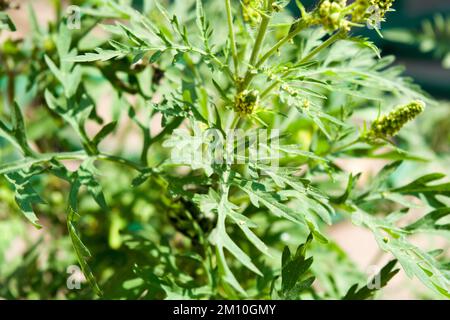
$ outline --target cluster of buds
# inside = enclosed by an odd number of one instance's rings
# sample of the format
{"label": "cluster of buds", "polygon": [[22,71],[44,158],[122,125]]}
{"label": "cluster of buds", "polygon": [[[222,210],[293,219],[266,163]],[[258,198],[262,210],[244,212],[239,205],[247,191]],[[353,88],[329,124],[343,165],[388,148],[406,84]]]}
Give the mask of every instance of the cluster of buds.
{"label": "cluster of buds", "polygon": [[264,0],[242,0],[242,5],[243,15],[244,21],[249,23],[253,25],[257,24],[260,20],[261,16],[260,12],[263,10],[264,2]]}
{"label": "cluster of buds", "polygon": [[324,28],[328,31],[334,31],[338,29],[342,29],[349,30],[350,26],[346,18],[346,0],[322,0],[318,7],[314,13],[314,23],[323,25]]}
{"label": "cluster of buds", "polygon": [[242,116],[244,116],[252,114],[258,105],[259,101],[259,92],[256,90],[244,90],[237,94],[235,98],[234,108],[235,112],[239,113]]}
{"label": "cluster of buds", "polygon": [[356,23],[363,23],[373,18],[377,19],[379,22],[384,21],[384,17],[386,13],[390,10],[393,4],[394,0],[355,0],[355,7],[352,13],[352,21]]}
{"label": "cluster of buds", "polygon": [[280,86],[281,90],[282,90],[286,92],[290,95],[293,96],[297,96],[299,94],[298,91],[286,84],[283,84]]}
{"label": "cluster of buds", "polygon": [[331,32],[340,29],[349,31],[350,27],[363,23],[369,23],[372,25],[376,25],[383,21],[386,13],[391,10],[394,0],[356,0],[347,6],[347,0],[322,0],[312,15],[312,24],[321,24],[326,30]]}
{"label": "cluster of buds", "polygon": [[[264,9],[265,4],[265,0],[241,0],[243,17],[245,22],[255,25],[259,23],[261,19],[261,15],[265,8]],[[271,10],[274,12],[279,12],[283,10],[284,6],[276,1],[271,0]]]}
{"label": "cluster of buds", "polygon": [[406,105],[397,107],[391,112],[387,115],[385,115],[378,119],[373,122],[369,131],[362,136],[366,139],[365,140],[369,141],[385,140],[396,135],[402,128],[406,123],[416,118],[419,114],[423,112],[425,108],[424,102],[420,101],[414,101]]}

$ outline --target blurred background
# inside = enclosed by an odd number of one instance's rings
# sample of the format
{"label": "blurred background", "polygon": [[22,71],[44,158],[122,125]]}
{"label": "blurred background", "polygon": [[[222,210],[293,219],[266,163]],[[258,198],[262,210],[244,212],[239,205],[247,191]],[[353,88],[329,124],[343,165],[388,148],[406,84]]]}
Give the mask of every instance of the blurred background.
{"label": "blurred background", "polygon": [[[383,55],[395,55],[397,64],[406,66],[406,74],[411,77],[429,93],[440,101],[440,106],[421,120],[417,125],[430,151],[440,157],[440,169],[450,174],[450,120],[450,9],[450,0],[397,0],[395,6],[396,12],[388,14],[386,23],[382,25],[383,38],[379,37],[375,31],[363,30],[362,35],[369,38],[379,46]],[[70,293],[62,292],[57,288],[68,278],[64,272],[67,265],[75,263],[74,256],[66,254],[71,251],[71,245],[67,237],[61,237],[63,230],[51,229],[53,234],[48,233],[44,235],[30,226],[25,227],[21,218],[12,221],[9,217],[8,210],[13,210],[14,204],[11,197],[4,188],[0,188],[0,298],[20,297],[25,298],[68,298]],[[349,255],[362,271],[372,264],[375,258],[380,264],[388,258],[379,257],[378,248],[371,233],[348,222],[335,224],[329,231],[331,236]],[[30,27],[27,10],[27,3],[32,4],[40,24],[53,20],[54,10],[52,5],[59,0],[19,0],[22,9],[9,12],[18,29],[15,33],[1,33],[0,38],[0,49],[2,42],[11,37],[16,39],[26,36]],[[404,299],[422,297],[428,298],[423,292],[423,287],[416,281],[407,280],[403,273],[391,282],[381,298],[386,299]],[[350,159],[340,164],[351,172],[363,172],[368,177],[379,171],[386,162],[380,160]],[[131,203],[125,190],[119,190],[115,184],[111,189],[115,191],[117,198],[123,197],[124,209],[144,215],[149,210],[146,206],[144,194]],[[120,213],[114,212],[107,218],[110,228],[109,239],[100,239],[111,244],[111,233],[118,233],[123,220],[119,217]],[[55,210],[64,210],[63,197],[57,186],[54,193],[47,196],[55,203]],[[435,247],[446,243],[436,239],[428,237],[416,239],[417,243],[427,246]],[[120,264],[120,253],[110,249],[105,254],[111,262]],[[43,242],[47,243],[47,250],[36,253],[35,247]],[[54,248],[64,248],[64,256],[55,255]],[[133,0],[135,8],[142,8],[142,0]],[[303,0],[305,6],[310,7],[317,1]],[[2,287],[8,286],[7,294],[2,295]],[[289,7],[297,15],[293,2]],[[62,5],[67,5],[68,1],[61,1]],[[435,168],[424,168],[424,172]],[[63,225],[65,221],[55,221]],[[83,291],[77,297],[83,297]],[[87,238],[95,236],[87,234]]]}

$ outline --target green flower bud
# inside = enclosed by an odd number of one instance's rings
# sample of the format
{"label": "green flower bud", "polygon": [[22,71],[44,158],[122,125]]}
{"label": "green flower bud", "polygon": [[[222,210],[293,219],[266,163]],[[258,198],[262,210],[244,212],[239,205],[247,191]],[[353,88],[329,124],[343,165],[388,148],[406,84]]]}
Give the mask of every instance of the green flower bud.
{"label": "green flower bud", "polygon": [[259,102],[259,91],[255,90],[245,90],[237,94],[235,99],[234,110],[242,116],[245,116],[253,113]]}
{"label": "green flower bud", "polygon": [[346,7],[346,0],[323,0],[319,5],[315,12],[314,17],[314,23],[318,24],[322,24],[324,28],[328,31],[332,31],[336,30],[340,28],[348,28],[348,24],[346,20],[344,10]]}
{"label": "green flower bud", "polygon": [[358,23],[362,23],[366,21],[374,15],[378,15],[378,19],[382,22],[385,15],[391,8],[393,4],[394,0],[355,0],[355,8],[352,13],[352,21]]}
{"label": "green flower bud", "polygon": [[375,5],[379,8],[381,17],[382,16],[383,18],[388,11],[389,11],[393,4],[394,0],[377,0],[379,1],[372,0],[372,2],[376,2],[373,4]]}
{"label": "green flower bud", "polygon": [[249,23],[252,24],[257,24],[259,21],[261,17],[260,16],[260,12],[263,8],[264,2],[263,0],[242,0],[242,9],[244,21]]}
{"label": "green flower bud", "polygon": [[416,118],[419,114],[423,112],[425,108],[424,102],[420,101],[414,101],[406,105],[398,107],[388,114],[381,117],[373,122],[369,131],[362,137],[369,141],[384,140],[391,137],[395,136],[402,128],[406,123]]}
{"label": "green flower bud", "polygon": [[272,9],[276,12],[280,12],[281,10],[282,12],[283,6],[278,3],[274,2],[273,4],[272,2]]}

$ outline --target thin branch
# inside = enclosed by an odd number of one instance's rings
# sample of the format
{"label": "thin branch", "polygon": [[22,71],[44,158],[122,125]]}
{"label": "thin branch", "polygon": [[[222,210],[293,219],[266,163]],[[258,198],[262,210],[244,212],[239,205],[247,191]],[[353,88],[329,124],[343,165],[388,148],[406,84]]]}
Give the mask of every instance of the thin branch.
{"label": "thin branch", "polygon": [[230,0],[225,0],[226,9],[227,13],[227,19],[229,31],[229,35],[231,44],[231,47],[234,65],[235,71],[236,80],[239,74],[239,62],[237,53],[237,49],[234,31],[233,24],[233,19],[231,9],[231,5]]}
{"label": "thin branch", "polygon": [[251,69],[255,64],[264,41],[265,36],[270,22],[271,18],[270,12],[272,11],[272,4],[274,0],[268,0],[266,10],[269,14],[262,15],[261,22],[258,32],[251,55],[249,62],[249,66],[246,73],[242,86],[242,89],[245,89],[248,85],[253,77],[252,74]]}

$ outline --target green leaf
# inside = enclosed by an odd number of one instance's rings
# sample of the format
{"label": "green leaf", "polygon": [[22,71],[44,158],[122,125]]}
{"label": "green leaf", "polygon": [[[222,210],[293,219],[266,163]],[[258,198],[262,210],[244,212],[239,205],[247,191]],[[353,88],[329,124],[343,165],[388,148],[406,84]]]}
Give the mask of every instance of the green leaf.
{"label": "green leaf", "polygon": [[68,57],[68,53],[64,51],[69,50],[70,46],[70,35],[67,40],[58,40],[57,47],[58,45],[58,51],[61,55],[60,56],[60,67],[58,68],[54,62],[46,55],[44,56],[46,63],[52,72],[63,87],[66,98],[70,98],[75,95],[80,84],[82,75],[81,68],[78,64],[74,68],[72,62],[66,59]]}
{"label": "green leaf", "polygon": [[6,179],[11,183],[12,183],[15,190],[15,199],[17,204],[26,218],[38,229],[43,227],[38,223],[38,219],[33,209],[33,205],[38,204],[43,204],[45,203],[33,188],[31,180],[32,177],[42,173],[43,169],[38,167],[27,170],[22,170],[14,172],[9,173],[5,175]]}
{"label": "green leaf", "polygon": [[101,296],[102,292],[98,285],[94,275],[87,261],[91,258],[91,254],[88,248],[85,246],[80,237],[77,228],[77,222],[80,217],[78,210],[78,195],[81,185],[80,181],[77,178],[76,173],[71,173],[62,165],[58,163],[54,163],[53,172],[58,176],[65,179],[71,183],[69,194],[69,203],[68,207],[67,224],[68,231],[77,257],[77,259],[86,278],[91,287],[97,295]]}
{"label": "green leaf", "polygon": [[89,140],[84,127],[87,120],[95,107],[94,102],[87,93],[83,92],[79,98],[71,97],[61,97],[57,98],[48,90],[46,90],[44,96],[49,108],[61,116],[73,129],[79,137],[84,147],[88,154],[93,154],[98,153],[94,144]]}
{"label": "green leaf", "polygon": [[222,275],[222,278],[236,290],[240,293],[245,296],[246,294],[245,290],[242,287],[230,269],[226,261],[226,259],[224,253],[223,246],[216,246],[216,252],[217,262],[220,274]]}
{"label": "green leaf", "polygon": [[12,124],[12,128],[10,129],[4,124],[0,122],[0,129],[8,138],[13,144],[20,148],[23,153],[27,156],[34,156],[34,152],[29,145],[23,116],[21,109],[17,102],[14,102],[13,107],[11,118]]}
{"label": "green leaf", "polygon": [[59,58],[60,58],[61,66],[65,65],[64,64],[64,58],[69,54],[72,41],[72,32],[67,26],[65,23],[61,23],[59,27],[57,40],[56,41],[56,46]]}
{"label": "green leaf", "polygon": [[65,78],[64,74],[63,74],[52,60],[46,55],[45,54],[44,59],[50,70],[53,74],[58,80],[61,84],[64,84],[65,82]]}
{"label": "green leaf", "polygon": [[391,279],[398,273],[400,269],[394,269],[394,268],[398,260],[392,260],[382,268],[380,272],[364,286],[358,289],[358,284],[353,285],[348,291],[346,295],[341,299],[346,300],[364,300],[372,298],[374,294],[382,288],[386,286]]}
{"label": "green leaf", "polygon": [[390,190],[390,192],[416,196],[424,195],[429,204],[435,208],[440,208],[446,206],[441,201],[436,198],[436,196],[442,196],[450,198],[450,183],[430,184],[432,182],[443,179],[446,175],[439,173],[435,173],[433,174],[429,174],[419,178],[412,182],[404,186],[398,188],[394,188]]}
{"label": "green leaf", "polygon": [[378,244],[382,250],[392,253],[404,269],[405,273],[410,277],[416,276],[422,283],[430,289],[439,294],[446,297],[450,297],[449,286],[450,288],[450,280],[445,276],[444,272],[440,268],[440,264],[435,257],[423,251],[423,250],[409,242],[406,237],[410,231],[395,226],[393,219],[384,219],[372,216],[358,209],[358,214],[362,223],[372,231]]}
{"label": "green leaf", "polygon": [[267,208],[272,213],[277,217],[281,217],[296,223],[303,227],[307,227],[306,221],[304,216],[300,213],[282,203],[281,198],[278,194],[271,192],[267,192],[264,186],[260,184],[252,182],[247,181],[243,181],[240,183],[236,183],[237,188],[238,187],[248,194],[249,198],[251,202],[255,207],[259,208],[261,204]]}
{"label": "green leaf", "polygon": [[416,233],[420,232],[441,233],[445,233],[450,237],[450,224],[438,224],[438,221],[450,215],[450,210],[449,206],[444,208],[440,208],[431,212],[426,214],[426,215],[414,222],[405,227],[405,230],[410,231]]}
{"label": "green leaf", "polygon": [[25,127],[24,120],[21,109],[17,103],[13,103],[13,108],[12,121],[13,129],[12,129],[16,137],[16,138],[19,142],[23,140],[26,141],[27,139],[25,131]]}
{"label": "green leaf", "polygon": [[249,229],[258,227],[251,220],[244,216],[238,213],[231,209],[229,209],[227,214],[231,219],[243,232],[249,241],[262,253],[270,257],[271,257],[269,250],[265,243],[254,233]]}
{"label": "green leaf", "polygon": [[354,42],[361,46],[361,47],[365,47],[368,48],[373,51],[374,54],[380,59],[381,59],[381,54],[379,48],[371,41],[367,38],[359,37],[350,37],[349,40]]}
{"label": "green leaf", "polygon": [[20,108],[15,102],[13,108],[13,112],[11,117],[12,123],[12,129],[6,124],[0,120],[0,135],[5,138],[18,149],[22,150],[23,152],[31,154],[33,152],[29,149],[28,145],[23,118]]}
{"label": "green leaf", "polygon": [[445,176],[445,174],[439,173],[432,173],[434,174],[429,174],[419,178],[412,182],[402,187],[396,188],[390,191],[407,194],[420,194],[418,193],[427,194],[441,194],[450,197],[450,183],[447,183],[435,185],[429,185],[429,183],[434,181],[443,179]]}
{"label": "green leaf", "polygon": [[154,63],[158,61],[160,58],[163,52],[164,51],[159,50],[152,54],[153,55],[149,58],[149,62],[152,63]]}
{"label": "green leaf", "polygon": [[92,140],[92,143],[96,146],[98,146],[99,143],[116,129],[117,125],[117,121],[112,121],[114,122],[109,123],[103,127],[102,128],[96,135]]}
{"label": "green leaf", "polygon": [[395,161],[383,167],[383,168],[372,181],[368,189],[371,190],[379,190],[383,183],[387,183],[386,182],[393,173],[400,167],[403,162],[404,161]]}
{"label": "green leaf", "polygon": [[345,203],[350,196],[354,189],[355,189],[357,181],[358,181],[361,175],[361,173],[354,175],[351,173],[348,180],[346,188],[343,194],[340,196],[332,198],[331,199],[332,202],[337,204],[341,204]]}
{"label": "green leaf", "polygon": [[217,90],[221,96],[223,100],[227,102],[228,103],[232,103],[231,99],[229,98],[228,97],[226,93],[214,79],[212,79],[212,82],[214,86]]}
{"label": "green leaf", "polygon": [[331,216],[334,212],[333,208],[328,204],[328,200],[325,196],[321,194],[310,185],[310,181],[303,179],[296,179],[294,176],[294,170],[284,169],[280,168],[276,169],[256,164],[255,166],[264,174],[269,176],[282,190],[279,194],[295,200],[295,205],[302,208],[306,211],[311,211],[320,217],[323,221],[329,225],[331,225],[332,220]]}
{"label": "green leaf", "polygon": [[15,25],[8,15],[4,12],[0,12],[0,30],[15,31],[17,30]]}
{"label": "green leaf", "polygon": [[262,275],[258,268],[253,264],[249,256],[241,249],[236,245],[226,232],[225,223],[226,218],[229,214],[230,208],[228,207],[227,200],[221,198],[220,203],[217,203],[218,222],[216,228],[212,232],[210,236],[210,241],[215,245],[222,248],[226,248],[233,256],[250,270],[254,272],[259,275]]}
{"label": "green leaf", "polygon": [[247,218],[234,211],[234,207],[224,196],[220,196],[210,189],[210,194],[203,196],[197,195],[195,201],[205,215],[209,215],[213,212],[217,212],[218,217],[216,226],[211,233],[208,240],[216,247],[216,255],[218,260],[219,270],[223,279],[241,294],[246,295],[245,291],[234,276],[229,267],[224,253],[224,249],[231,253],[237,260],[250,270],[259,275],[262,276],[261,272],[253,263],[251,259],[230,237],[226,231],[226,219],[229,217],[232,221],[238,225],[250,241],[262,252],[268,254],[267,248],[264,244],[249,228],[255,226]]}
{"label": "green leaf", "polygon": [[202,30],[204,29],[205,21],[205,15],[202,3],[202,0],[196,0],[196,19],[197,25],[201,31]]}
{"label": "green leaf", "polygon": [[28,19],[30,22],[30,26],[33,33],[38,35],[41,36],[44,32],[38,21],[38,19],[36,15],[36,11],[32,5],[32,4],[33,3],[29,2],[27,7],[28,15]]}
{"label": "green leaf", "polygon": [[154,170],[152,168],[148,168],[148,169],[143,170],[139,175],[132,180],[132,185],[133,187],[137,187],[144,183],[146,181],[155,174]]}
{"label": "green leaf", "polygon": [[76,185],[72,185],[71,194],[71,204],[69,208],[69,213],[67,219],[67,226],[71,240],[77,256],[79,262],[83,272],[90,285],[93,289],[97,295],[101,296],[102,292],[96,281],[94,276],[87,262],[91,258],[91,254],[89,250],[83,243],[77,232],[76,223],[79,217],[78,213],[75,211],[74,207],[77,207],[76,201],[76,197],[78,190],[79,185],[75,184]]}
{"label": "green leaf", "polygon": [[94,163],[94,159],[86,159],[77,171],[77,176],[79,181],[81,185],[86,186],[89,192],[100,207],[105,210],[108,210],[105,198],[100,185],[97,181],[95,177],[97,173],[97,169],[95,167]]}
{"label": "green leaf", "polygon": [[311,277],[303,281],[307,272],[310,268],[313,262],[313,257],[306,258],[306,249],[313,237],[311,233],[308,237],[306,242],[298,247],[295,255],[292,255],[288,247],[285,247],[282,255],[281,284],[281,297],[288,299],[298,298],[302,291],[310,288],[315,278]]}
{"label": "green leaf", "polygon": [[86,53],[82,55],[74,57],[67,57],[65,60],[73,62],[87,62],[102,61],[106,61],[117,58],[121,58],[128,54],[128,52],[124,52],[113,50],[105,50],[98,48],[97,48],[95,53]]}

